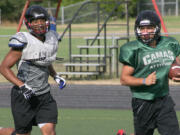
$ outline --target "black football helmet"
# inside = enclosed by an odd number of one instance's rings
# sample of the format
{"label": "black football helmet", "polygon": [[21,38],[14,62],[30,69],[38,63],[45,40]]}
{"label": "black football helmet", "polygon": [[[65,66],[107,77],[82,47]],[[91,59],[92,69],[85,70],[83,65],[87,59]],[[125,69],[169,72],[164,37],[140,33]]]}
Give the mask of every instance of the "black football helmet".
{"label": "black football helmet", "polygon": [[[42,7],[38,5],[34,5],[30,7],[29,7],[26,12],[25,15],[25,19],[24,17],[25,23],[30,32],[31,33],[36,36],[44,36],[45,33],[49,30],[50,22],[48,13],[45,8]],[[39,25],[35,27],[32,26],[31,23],[34,19],[35,20],[37,19],[45,19],[46,23],[45,25]]]}
{"label": "black football helmet", "polygon": [[[161,26],[160,24],[160,20],[157,14],[153,11],[149,10],[144,10],[146,11],[142,11],[137,17],[135,23],[134,31],[135,31],[136,38],[140,41],[145,44],[150,44],[152,41],[157,40],[159,39],[160,35]],[[140,38],[142,37],[142,34],[140,30],[140,26],[141,27],[143,26],[154,26],[155,28],[154,32],[148,33],[149,34],[155,35],[152,37],[154,38],[144,39]]]}

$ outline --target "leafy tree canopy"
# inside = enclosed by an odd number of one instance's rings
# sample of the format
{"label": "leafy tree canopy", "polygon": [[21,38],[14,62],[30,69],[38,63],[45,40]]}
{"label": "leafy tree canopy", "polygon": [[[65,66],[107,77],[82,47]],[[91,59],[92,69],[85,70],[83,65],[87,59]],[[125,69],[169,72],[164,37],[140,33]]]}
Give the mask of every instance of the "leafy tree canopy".
{"label": "leafy tree canopy", "polygon": [[[2,20],[6,20],[19,22],[18,21],[19,19],[23,10],[24,6],[26,2],[26,0],[0,0],[0,5]],[[55,7],[56,7],[57,3],[58,0],[44,0],[41,2],[31,2],[31,4],[39,4],[45,7],[50,7],[48,6]],[[129,9],[130,16],[135,16],[137,10],[136,9],[136,3],[140,0],[130,0]],[[79,2],[84,1],[86,0],[62,0],[62,2],[61,6],[65,6]],[[101,1],[105,2],[110,1],[115,1],[113,0],[92,0],[95,1]],[[110,6],[106,6],[107,11],[108,10],[112,9],[112,7]]]}

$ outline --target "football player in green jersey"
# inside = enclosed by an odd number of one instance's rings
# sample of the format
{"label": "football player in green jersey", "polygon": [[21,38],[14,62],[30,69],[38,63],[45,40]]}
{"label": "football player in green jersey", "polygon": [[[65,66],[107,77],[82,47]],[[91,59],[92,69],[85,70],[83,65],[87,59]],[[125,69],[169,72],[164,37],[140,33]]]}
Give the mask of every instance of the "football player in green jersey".
{"label": "football player in green jersey", "polygon": [[[160,19],[154,11],[149,10],[145,10],[140,13],[137,17],[134,28],[137,40],[129,42],[123,45],[120,49],[120,53],[119,60],[123,65],[120,80],[121,84],[124,85],[129,86],[132,93],[132,105],[134,121],[135,135],[153,135],[155,127],[156,128],[161,135],[180,135],[179,126],[174,106],[175,105],[169,93],[169,82],[168,74],[171,64],[176,60],[180,53],[180,46],[177,40],[171,37],[161,36],[160,33],[161,28],[160,23]],[[179,80],[178,78],[174,78],[174,80]]]}

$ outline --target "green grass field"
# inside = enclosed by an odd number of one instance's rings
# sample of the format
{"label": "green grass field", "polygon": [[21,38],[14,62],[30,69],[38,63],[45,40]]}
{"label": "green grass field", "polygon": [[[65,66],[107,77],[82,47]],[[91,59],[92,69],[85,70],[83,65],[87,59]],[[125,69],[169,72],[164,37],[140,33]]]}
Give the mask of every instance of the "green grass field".
{"label": "green grass field", "polygon": [[[89,34],[96,33],[97,31],[97,24],[93,23],[89,24],[73,24],[72,27],[72,34],[81,34],[81,35],[85,34]],[[60,42],[57,56],[60,57],[64,58],[64,62],[68,62],[69,58],[69,39],[66,37],[64,37],[62,41],[63,42]],[[168,32],[180,32],[180,28],[177,22],[179,22],[180,19],[177,17],[164,17],[164,21],[166,25]],[[1,48],[0,51],[0,63],[8,51],[9,49],[8,45],[9,39],[11,37],[0,37]],[[84,45],[86,44],[86,40],[83,39],[83,37],[77,37],[72,39],[72,52],[73,54],[77,54],[79,53],[79,49],[77,49],[77,46],[80,45]],[[0,25],[0,35],[12,35],[16,33],[17,26],[10,26]],[[107,30],[107,34],[110,33],[121,33],[119,34],[125,33],[125,28],[123,27],[120,28],[119,26],[108,26]],[[130,33],[134,33],[134,18],[130,18]],[[61,66],[63,65],[58,63],[56,63],[55,67],[57,67],[56,69],[58,72],[65,71],[65,68]],[[62,33],[63,31],[66,27],[66,25],[57,25],[57,29],[59,33]],[[108,22],[111,23],[123,23],[126,21],[124,20],[116,20],[118,21]],[[177,33],[177,35],[169,35],[174,37],[179,41],[180,41],[180,37]],[[112,40],[107,40],[107,45],[112,45]],[[21,29],[21,31],[27,31],[25,26],[23,25]],[[126,42],[124,41],[120,41],[119,46]],[[135,39],[134,35],[133,37],[130,38],[130,41]],[[105,41],[101,40],[101,44],[102,43]],[[163,34],[163,28],[161,31],[162,31]],[[68,34],[68,33],[69,32],[65,33]],[[104,52],[102,51],[101,51],[102,53]]]}
{"label": "green grass field", "polygon": [[[133,131],[133,121],[132,114],[131,110],[122,110],[116,109],[118,110],[98,109],[59,109],[59,114],[57,128],[56,126],[57,135],[116,135],[118,129],[123,129],[126,131],[127,135],[129,135],[134,132]],[[0,126],[7,127],[13,127],[13,120],[10,109],[8,108],[1,108],[0,111]],[[40,135],[40,131],[38,127],[33,127],[32,135]],[[178,118],[180,119],[180,111],[177,111]],[[159,135],[157,131],[155,131],[155,135]]]}
{"label": "green grass field", "polygon": [[[95,24],[90,23],[92,24],[73,24],[72,27],[72,34],[82,34],[80,35],[86,34],[90,34],[94,33],[94,35],[97,31],[97,24],[93,23]],[[169,17],[164,17],[164,21],[167,28],[168,32],[180,32],[180,28],[178,22],[180,21],[179,17],[171,16],[173,17],[167,16]],[[66,59],[64,60],[67,61],[69,57],[69,44],[68,46],[69,41],[68,38],[64,37],[62,41],[59,45],[58,56],[58,57],[62,57]],[[0,55],[0,62],[7,52],[9,48],[8,47],[9,37],[0,37],[1,44]],[[0,25],[0,35],[12,35],[16,33],[17,26],[10,26]],[[86,41],[82,38],[84,37],[77,37],[72,39],[72,52],[75,54],[79,52],[78,48],[77,50],[76,47],[78,45],[85,45],[86,43]],[[107,34],[110,33],[121,33],[119,34],[125,33],[125,27],[113,26],[108,26],[107,29]],[[134,18],[130,18],[130,33],[134,33]],[[57,25],[57,29],[59,33],[62,33],[63,31],[66,27],[66,25]],[[116,20],[118,21],[108,22],[111,23],[125,23],[125,20]],[[169,35],[175,37],[179,42],[180,40],[180,36],[178,35]],[[27,31],[25,26],[23,25],[21,29],[21,31]],[[108,40],[107,46],[112,44],[112,40]],[[120,47],[124,42],[125,44],[125,41],[121,41],[119,45]],[[131,36],[130,40],[134,40],[136,38],[132,37]],[[163,34],[163,28],[161,31],[162,31]],[[103,40],[100,42],[103,43]],[[68,33],[69,32],[65,33],[68,34]]]}

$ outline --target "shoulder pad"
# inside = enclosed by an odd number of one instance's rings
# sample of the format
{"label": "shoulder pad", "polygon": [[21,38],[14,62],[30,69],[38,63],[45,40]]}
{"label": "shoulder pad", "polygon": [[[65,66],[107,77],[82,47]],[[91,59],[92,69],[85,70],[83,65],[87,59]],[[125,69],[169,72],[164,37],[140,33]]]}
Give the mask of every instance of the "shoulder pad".
{"label": "shoulder pad", "polygon": [[27,44],[27,40],[25,36],[22,32],[19,32],[17,33],[10,38],[9,42],[8,46],[9,44],[9,47],[18,48],[22,48]]}

